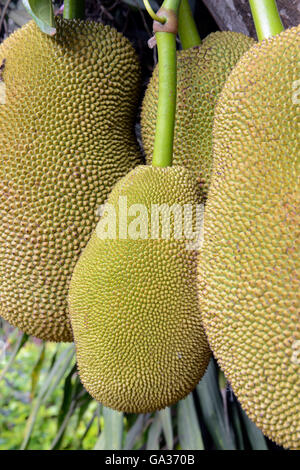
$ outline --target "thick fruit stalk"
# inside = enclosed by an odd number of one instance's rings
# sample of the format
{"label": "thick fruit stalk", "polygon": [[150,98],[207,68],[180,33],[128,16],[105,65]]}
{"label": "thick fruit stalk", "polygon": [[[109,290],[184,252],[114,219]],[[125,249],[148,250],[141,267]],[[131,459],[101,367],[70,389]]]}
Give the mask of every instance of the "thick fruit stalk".
{"label": "thick fruit stalk", "polygon": [[249,0],[250,5],[256,30],[258,39],[260,41],[274,35],[278,34],[284,30],[282,22],[278,12],[277,5],[275,0]]}
{"label": "thick fruit stalk", "polygon": [[183,49],[188,49],[197,46],[201,45],[201,39],[194,20],[192,12],[190,7],[189,0],[181,0],[179,12],[179,18],[178,29],[179,35]]}
{"label": "thick fruit stalk", "polygon": [[177,12],[180,4],[180,0],[166,0],[159,12],[159,16],[166,17],[166,22],[163,24],[157,21],[153,24],[156,37],[160,67],[159,70],[159,94],[155,136],[154,147],[152,162],[153,166],[165,167],[172,165],[176,101],[177,80],[176,67],[176,45],[177,21]]}

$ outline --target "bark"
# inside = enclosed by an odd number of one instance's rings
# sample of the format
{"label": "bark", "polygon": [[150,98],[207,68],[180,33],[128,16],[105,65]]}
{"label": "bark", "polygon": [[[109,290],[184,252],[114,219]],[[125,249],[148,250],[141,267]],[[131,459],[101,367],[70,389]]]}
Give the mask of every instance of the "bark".
{"label": "bark", "polygon": [[[221,30],[230,30],[244,33],[256,38],[256,35],[253,22],[250,11],[249,3],[248,0],[203,0],[203,2],[207,7],[211,13]],[[284,25],[287,28],[298,25],[300,22],[300,0],[277,0],[278,9]]]}

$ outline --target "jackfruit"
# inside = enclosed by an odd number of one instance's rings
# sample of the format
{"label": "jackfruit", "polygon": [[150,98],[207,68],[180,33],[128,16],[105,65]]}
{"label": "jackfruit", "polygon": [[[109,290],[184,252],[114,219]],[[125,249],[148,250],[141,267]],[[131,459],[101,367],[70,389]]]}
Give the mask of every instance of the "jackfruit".
{"label": "jackfruit", "polygon": [[[178,51],[177,56],[177,99],[173,162],[177,165],[182,165],[195,172],[196,178],[206,194],[209,186],[212,162],[212,132],[214,111],[218,96],[230,72],[244,53],[256,42],[242,33],[229,32],[218,32],[210,34],[199,47]],[[143,102],[141,120],[142,140],[147,162],[151,163],[154,142],[158,96],[158,66],[157,66],[149,83]]]}
{"label": "jackfruit", "polygon": [[204,324],[210,345],[220,365],[247,414],[268,437],[283,446],[295,449],[300,449],[300,257],[299,225],[300,221],[300,185],[299,102],[296,85],[299,77],[300,43],[300,25],[253,46],[244,56],[230,75],[220,96],[216,111],[214,129],[214,163],[212,180],[204,220],[204,244],[199,257],[199,282]]}
{"label": "jackfruit", "polygon": [[6,92],[0,108],[0,221],[0,315],[13,325],[25,332],[49,341],[72,341],[72,331],[68,315],[67,300],[68,286],[72,271],[82,249],[86,244],[97,222],[96,208],[103,203],[115,182],[141,161],[133,130],[140,85],[140,67],[135,52],[127,39],[111,27],[96,23],[73,20],[64,20],[57,18],[57,36],[50,37],[42,33],[32,21],[10,36],[0,47],[0,62],[3,66],[1,83]]}
{"label": "jackfruit", "polygon": [[[199,187],[191,172],[181,167],[160,168],[149,166],[139,166],[118,182],[109,197],[102,216],[96,230],[76,265],[70,285],[69,300],[71,320],[73,329],[80,377],[83,384],[90,394],[105,406],[126,412],[143,413],[163,408],[181,399],[194,388],[204,373],[210,357],[210,352],[201,323],[197,289],[197,252],[194,243],[200,217],[196,216],[197,208],[201,209],[201,195]],[[180,220],[176,215],[176,208],[187,215],[184,219],[184,235],[180,236]],[[161,216],[151,216],[157,207],[161,208]],[[170,223],[168,235],[168,224],[163,222],[166,218]],[[168,218],[169,208],[172,214]]]}

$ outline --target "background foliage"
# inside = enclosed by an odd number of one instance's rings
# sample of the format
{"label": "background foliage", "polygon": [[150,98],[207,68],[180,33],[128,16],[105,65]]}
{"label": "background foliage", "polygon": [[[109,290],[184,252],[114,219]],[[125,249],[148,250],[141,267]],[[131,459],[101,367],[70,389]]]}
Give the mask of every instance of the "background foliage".
{"label": "background foliage", "polygon": [[215,449],[255,449],[268,450],[268,443],[262,434],[247,417],[240,407],[221,372],[212,360],[204,377],[193,393],[173,407],[152,414],[128,415],[105,408],[90,397],[81,384],[76,370],[74,346],[70,344],[61,344],[47,343],[28,337],[1,320],[0,339],[0,450],[15,449],[49,450],[54,449],[116,449],[147,449],[151,450],[166,449],[184,449],[188,450]]}
{"label": "background foliage", "polygon": [[[147,449],[151,450],[166,449],[256,449],[278,448],[264,437],[242,410],[216,363],[212,360],[204,377],[193,393],[173,407],[152,414],[128,415],[107,409],[91,398],[81,385],[76,369],[74,346],[69,344],[56,345],[29,338],[0,319],[0,450],[15,449],[109,449]],[[88,18],[110,24],[129,37],[141,57],[145,87],[156,61],[155,51],[148,49],[147,42],[151,35],[151,22],[145,13],[142,0],[86,0],[86,13]],[[29,17],[19,0],[0,0],[0,41],[28,21]],[[209,33],[218,29],[202,2],[193,0],[192,3],[201,36],[205,37]],[[55,11],[59,9],[62,2],[56,2]]]}

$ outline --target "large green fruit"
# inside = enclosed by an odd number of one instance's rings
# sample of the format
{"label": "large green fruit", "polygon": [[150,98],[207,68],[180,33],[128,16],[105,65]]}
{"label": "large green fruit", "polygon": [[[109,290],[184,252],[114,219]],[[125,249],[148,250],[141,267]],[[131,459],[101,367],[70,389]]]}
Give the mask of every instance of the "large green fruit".
{"label": "large green fruit", "polygon": [[0,314],[13,325],[27,333],[49,341],[72,341],[72,332],[68,315],[67,300],[68,285],[75,264],[97,221],[96,209],[106,198],[115,182],[141,161],[133,130],[140,85],[140,67],[135,53],[128,40],[111,27],[91,22],[57,20],[57,33],[55,37],[44,35],[32,21],[6,39],[0,47],[0,62],[3,66],[1,89],[2,103],[0,107],[0,286]]}
{"label": "large green fruit", "polygon": [[[163,219],[175,203],[183,213],[185,204],[191,217],[190,228],[195,232],[197,221],[195,210],[203,201],[196,181],[188,170],[180,167],[160,168],[141,166],[133,170],[116,185],[108,199],[108,204],[96,230],[76,265],[70,286],[70,311],[80,376],[84,385],[92,396],[106,406],[127,412],[144,413],[163,408],[176,402],[187,395],[196,385],[204,373],[210,357],[210,353],[201,323],[199,303],[197,295],[197,250],[186,244],[191,241],[188,236],[179,237],[175,215],[170,217],[170,233],[155,230],[164,227]],[[151,216],[155,204],[163,207],[160,222]],[[125,213],[122,204],[127,205],[128,219],[123,220]],[[100,235],[104,228],[109,235]]]}
{"label": "large green fruit", "polygon": [[204,325],[213,351],[247,414],[267,436],[281,445],[295,449],[300,449],[300,230],[300,145],[299,94],[300,30],[298,26],[253,46],[241,60],[230,76],[222,92],[216,111],[214,131],[214,170],[205,215],[204,246],[200,256],[199,273]]}

